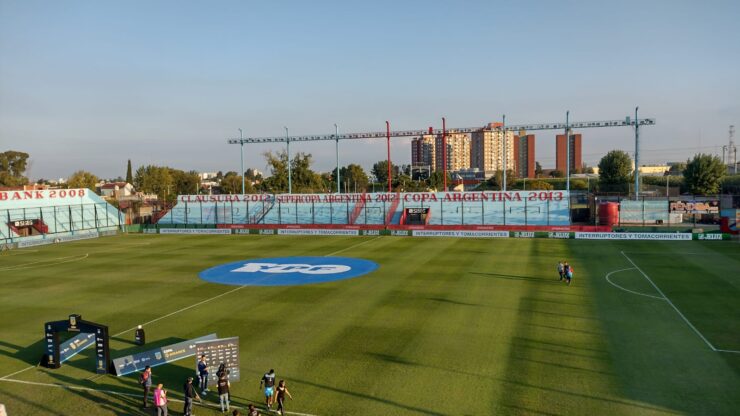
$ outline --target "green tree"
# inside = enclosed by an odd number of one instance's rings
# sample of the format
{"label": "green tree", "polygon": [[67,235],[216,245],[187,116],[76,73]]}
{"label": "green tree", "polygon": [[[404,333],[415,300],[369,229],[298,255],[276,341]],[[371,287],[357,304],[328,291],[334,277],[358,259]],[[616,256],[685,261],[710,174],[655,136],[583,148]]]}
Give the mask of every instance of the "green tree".
{"label": "green tree", "polygon": [[133,184],[132,166],[131,161],[129,158],[127,165],[126,179],[124,180],[128,183]]}
{"label": "green tree", "polygon": [[200,177],[198,173],[194,171],[185,172],[181,170],[168,168],[173,179],[174,185],[174,195],[180,195],[197,194],[200,187]]}
{"label": "green tree", "polygon": [[599,169],[599,187],[601,191],[626,192],[629,188],[629,184],[632,173],[632,163],[630,158],[626,152],[619,150],[612,150],[605,155],[600,161],[598,165]]}
{"label": "green tree", "polygon": [[161,200],[173,200],[177,195],[174,179],[171,168],[151,165],[138,167],[134,179],[134,186],[138,191],[151,194],[156,194]]}
{"label": "green tree", "polygon": [[99,181],[99,178],[95,175],[91,173],[86,171],[81,170],[72,174],[67,180],[67,184],[68,188],[85,188],[94,191],[96,190],[96,185]]}
{"label": "green tree", "polygon": [[[369,179],[363,168],[359,165],[355,164],[351,164],[340,169],[340,181],[341,179],[340,189],[344,191],[345,189],[350,192],[366,192],[369,183]],[[335,178],[332,178],[334,182],[336,185]]]}
{"label": "green tree", "polygon": [[[388,180],[388,160],[382,160],[375,163],[372,168],[371,172],[375,177],[378,183],[387,184]],[[395,164],[391,164],[391,172],[392,178],[397,175],[397,168],[398,168]]]}
{"label": "green tree", "polygon": [[549,176],[553,178],[563,178],[565,177],[565,173],[563,171],[559,170],[554,170],[552,171],[551,171]]}
{"label": "green tree", "polygon": [[28,184],[28,179],[23,175],[26,171],[29,154],[27,153],[9,150],[0,154],[0,186],[19,186]]}
{"label": "green tree", "polygon": [[715,195],[719,193],[721,181],[726,172],[726,168],[720,159],[716,156],[705,154],[697,154],[691,161],[687,161],[686,167],[683,173],[685,183],[689,192],[693,194],[704,195]]}
{"label": "green tree", "polygon": [[528,181],[526,185],[528,190],[552,190],[554,189],[553,185],[547,182],[540,180],[534,180],[532,181]]}
{"label": "green tree", "polygon": [[[299,152],[291,158],[291,182],[292,192],[297,193],[316,193],[328,191],[320,175],[310,169],[312,158],[311,154]],[[271,171],[271,176],[262,182],[262,189],[268,192],[275,193],[286,193],[288,190],[288,163],[287,154],[284,150],[276,153],[270,152],[264,153],[268,165]]]}
{"label": "green tree", "polygon": [[541,164],[537,161],[536,160],[535,171],[535,176],[539,178],[540,177],[542,176],[543,172],[543,170]]}
{"label": "green tree", "polygon": [[[436,189],[442,191],[444,187],[444,174],[441,170],[437,170],[432,172],[429,179],[428,184],[429,188]],[[450,174],[448,172],[447,176],[447,180],[448,186],[452,183],[452,179]]]}
{"label": "green tree", "polygon": [[[242,177],[237,174],[231,175],[227,173],[222,180],[220,185],[223,193],[230,194],[241,194],[242,190]],[[254,188],[250,180],[245,180],[245,193],[249,194],[255,192]]]}

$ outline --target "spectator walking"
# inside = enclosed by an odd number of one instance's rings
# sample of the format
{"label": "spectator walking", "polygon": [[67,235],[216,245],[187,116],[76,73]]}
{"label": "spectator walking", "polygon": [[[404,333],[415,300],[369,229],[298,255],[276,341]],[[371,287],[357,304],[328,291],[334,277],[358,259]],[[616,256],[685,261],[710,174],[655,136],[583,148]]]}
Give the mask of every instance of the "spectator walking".
{"label": "spectator walking", "polygon": [[277,401],[278,406],[277,411],[283,416],[285,411],[284,406],[285,394],[292,400],[292,396],[287,389],[286,385],[284,380],[280,380],[276,391]]}
{"label": "spectator walking", "polygon": [[139,382],[143,389],[143,406],[145,409],[148,405],[147,403],[152,384],[152,371],[150,366],[146,366],[144,370],[140,375]]}
{"label": "spectator walking", "polygon": [[271,410],[271,406],[274,400],[274,394],[275,374],[274,369],[270,369],[269,372],[265,373],[262,378],[260,382],[260,389],[262,389],[263,382],[265,387],[264,393],[268,412]]}
{"label": "spectator walking", "polygon": [[563,261],[559,261],[558,265],[557,266],[557,270],[559,274],[560,280],[562,281],[564,277],[564,266]]}
{"label": "spectator walking", "polygon": [[203,401],[197,393],[195,388],[193,385],[193,377],[188,377],[185,384],[183,389],[184,397],[184,403],[183,416],[192,416],[193,400],[197,398],[199,401]]}
{"label": "spectator walking", "polygon": [[163,384],[159,383],[154,391],[153,397],[155,406],[157,410],[157,416],[168,416],[166,390],[163,389]]}
{"label": "spectator walking", "polygon": [[574,271],[572,266],[569,266],[568,269],[566,276],[566,280],[568,285],[570,285],[573,275],[573,273]]}
{"label": "spectator walking", "polygon": [[222,413],[225,413],[229,411],[229,392],[230,384],[226,373],[224,370],[218,380],[217,384],[220,404]]}

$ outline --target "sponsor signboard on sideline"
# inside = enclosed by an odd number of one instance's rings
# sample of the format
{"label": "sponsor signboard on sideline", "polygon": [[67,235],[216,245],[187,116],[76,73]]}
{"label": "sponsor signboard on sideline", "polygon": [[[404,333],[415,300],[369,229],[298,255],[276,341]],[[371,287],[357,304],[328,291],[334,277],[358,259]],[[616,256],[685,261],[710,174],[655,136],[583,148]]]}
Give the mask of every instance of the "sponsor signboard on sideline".
{"label": "sponsor signboard on sideline", "polygon": [[161,228],[159,231],[160,234],[172,234],[195,235],[227,235],[231,234],[231,229],[197,228]]}
{"label": "sponsor signboard on sideline", "polygon": [[613,232],[609,233],[591,232],[575,232],[575,238],[578,239],[611,240],[652,240],[675,241],[688,241],[692,240],[692,233],[655,233],[633,232]]}

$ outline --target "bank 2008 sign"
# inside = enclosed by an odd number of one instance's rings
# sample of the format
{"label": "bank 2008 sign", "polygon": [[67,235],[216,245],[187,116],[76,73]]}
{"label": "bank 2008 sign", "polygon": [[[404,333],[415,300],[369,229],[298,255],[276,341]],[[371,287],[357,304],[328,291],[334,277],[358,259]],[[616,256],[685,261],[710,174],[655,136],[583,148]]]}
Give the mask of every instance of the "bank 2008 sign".
{"label": "bank 2008 sign", "polygon": [[246,260],[216,266],[203,271],[198,275],[204,280],[214,283],[237,285],[272,286],[297,285],[328,282],[356,277],[369,273],[377,269],[378,265],[371,261],[363,259],[340,257],[286,257],[284,258],[270,258]]}

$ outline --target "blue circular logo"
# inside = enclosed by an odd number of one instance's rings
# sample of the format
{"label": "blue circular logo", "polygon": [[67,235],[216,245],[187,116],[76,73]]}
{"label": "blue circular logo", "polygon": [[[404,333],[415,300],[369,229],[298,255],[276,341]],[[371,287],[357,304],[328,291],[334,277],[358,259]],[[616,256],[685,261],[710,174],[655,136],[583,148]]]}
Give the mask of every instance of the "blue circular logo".
{"label": "blue circular logo", "polygon": [[200,278],[209,282],[233,285],[278,286],[298,285],[336,281],[360,276],[371,272],[378,268],[377,263],[368,260],[343,257],[282,257],[245,260],[212,267],[199,273]]}

